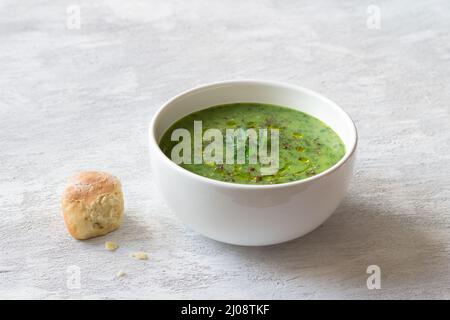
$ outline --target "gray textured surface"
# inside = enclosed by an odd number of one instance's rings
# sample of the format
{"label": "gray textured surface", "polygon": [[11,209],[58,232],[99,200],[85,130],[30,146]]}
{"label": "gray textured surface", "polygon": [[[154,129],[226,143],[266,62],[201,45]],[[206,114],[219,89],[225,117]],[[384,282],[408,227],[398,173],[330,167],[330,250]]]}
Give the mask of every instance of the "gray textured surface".
{"label": "gray textured surface", "polygon": [[[450,187],[450,105],[450,1],[245,1],[81,1],[81,30],[71,30],[66,27],[66,7],[78,1],[33,1],[1,0],[0,9],[0,298],[289,298],[298,299],[333,298],[450,298]],[[313,233],[284,245],[260,248],[233,247],[206,239],[187,229],[169,212],[152,182],[146,145],[146,132],[149,119],[164,100],[197,84],[233,78],[258,78],[284,81],[304,86],[323,93],[344,107],[356,121],[360,133],[359,160],[349,195],[329,221]],[[126,196],[126,221],[121,229],[105,237],[83,242],[73,240],[66,232],[59,208],[60,196],[67,177],[80,169],[100,169],[110,171],[122,179]],[[382,273],[382,290],[366,289],[366,267],[372,264],[380,265]],[[367,8],[371,3],[381,8],[381,30],[366,28]],[[72,265],[81,267],[81,289],[68,289],[66,268]],[[149,261],[135,261],[127,256],[133,250],[148,251]],[[115,253],[105,251],[102,244],[107,240],[117,240],[122,247]],[[121,268],[129,274],[117,280],[115,274]]]}

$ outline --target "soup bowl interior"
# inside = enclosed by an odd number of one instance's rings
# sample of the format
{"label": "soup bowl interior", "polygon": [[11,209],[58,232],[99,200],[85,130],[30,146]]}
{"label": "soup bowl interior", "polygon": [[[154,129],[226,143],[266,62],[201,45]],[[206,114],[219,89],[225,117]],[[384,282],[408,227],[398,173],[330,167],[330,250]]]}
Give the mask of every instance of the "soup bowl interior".
{"label": "soup bowl interior", "polygon": [[243,81],[241,82],[237,81],[201,87],[182,94],[169,101],[156,117],[153,129],[154,139],[157,144],[165,132],[174,122],[193,112],[217,105],[244,102],[266,103],[289,107],[309,114],[317,118],[325,123],[333,129],[340,137],[345,144],[347,153],[352,150],[356,142],[356,132],[353,123],[347,114],[333,102],[326,98],[310,90],[289,85],[263,82]]}

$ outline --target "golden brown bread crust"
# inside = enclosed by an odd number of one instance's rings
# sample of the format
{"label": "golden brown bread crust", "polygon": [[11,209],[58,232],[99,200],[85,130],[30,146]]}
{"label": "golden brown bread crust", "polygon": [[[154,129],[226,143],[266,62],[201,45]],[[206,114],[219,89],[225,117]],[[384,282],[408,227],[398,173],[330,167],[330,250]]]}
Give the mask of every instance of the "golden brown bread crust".
{"label": "golden brown bread crust", "polygon": [[75,239],[86,239],[106,234],[120,227],[123,218],[124,204],[120,181],[114,176],[104,172],[90,171],[86,171],[78,174],[71,178],[63,194],[62,201],[62,208],[65,222],[69,232]]}
{"label": "golden brown bread crust", "polygon": [[91,171],[84,171],[70,178],[69,183],[63,195],[63,201],[82,201],[86,203],[92,203],[99,194],[110,193],[118,184],[120,187],[120,181],[114,176],[105,172]]}

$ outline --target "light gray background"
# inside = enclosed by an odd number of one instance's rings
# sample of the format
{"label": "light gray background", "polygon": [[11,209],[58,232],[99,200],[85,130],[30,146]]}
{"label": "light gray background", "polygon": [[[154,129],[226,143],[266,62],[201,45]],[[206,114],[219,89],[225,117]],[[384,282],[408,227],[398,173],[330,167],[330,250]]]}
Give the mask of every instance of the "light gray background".
{"label": "light gray background", "polygon": [[[426,1],[133,1],[113,0],[103,1],[1,0],[0,5],[0,298],[262,298],[266,299],[365,298],[450,298],[450,242],[449,227],[450,189],[450,111],[450,2],[446,0]],[[253,78],[283,81],[304,86],[322,93],[338,103],[354,118],[360,133],[359,156],[355,176],[347,197],[337,211],[322,227],[300,239],[273,247],[250,248],[225,245],[205,238],[187,229],[169,211],[152,182],[146,136],[148,123],[155,111],[165,100],[182,91],[203,83],[236,78]],[[82,169],[99,169],[109,171],[121,178],[126,196],[126,219],[121,229],[107,236],[83,242],[73,240],[66,231],[59,206],[60,199],[67,177]],[[372,264],[380,266],[382,273],[382,290],[368,290],[366,268]],[[66,8],[72,4],[81,5],[81,30],[68,29]],[[81,289],[67,288],[67,267],[77,265],[81,271]],[[377,5],[381,11],[381,29],[368,29],[368,5]],[[128,254],[136,250],[148,251],[149,261],[135,261]],[[105,240],[115,240],[122,246],[112,254],[103,248]],[[118,279],[114,276],[120,268],[128,273],[126,277]]]}

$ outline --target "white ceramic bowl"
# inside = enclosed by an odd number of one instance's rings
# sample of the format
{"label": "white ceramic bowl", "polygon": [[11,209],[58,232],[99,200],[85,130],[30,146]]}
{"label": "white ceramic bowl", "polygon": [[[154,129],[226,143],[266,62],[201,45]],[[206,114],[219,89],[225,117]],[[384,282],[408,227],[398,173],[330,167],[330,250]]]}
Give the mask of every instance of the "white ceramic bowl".
{"label": "white ceramic bowl", "polygon": [[[170,208],[187,226],[210,238],[227,243],[241,245],[269,245],[284,242],[301,236],[320,226],[333,212],[344,197],[352,176],[357,140],[356,128],[349,116],[335,103],[315,92],[296,86],[281,83],[262,81],[245,80],[221,82],[203,86],[184,92],[165,103],[153,117],[149,130],[151,162],[156,183]],[[345,156],[335,165],[322,173],[303,180],[274,185],[246,185],[223,182],[203,177],[182,168],[170,160],[159,148],[158,143],[166,130],[176,121],[192,112],[216,105],[237,102],[253,102],[274,104],[295,108],[316,117],[326,123],[340,136],[346,147]]]}

